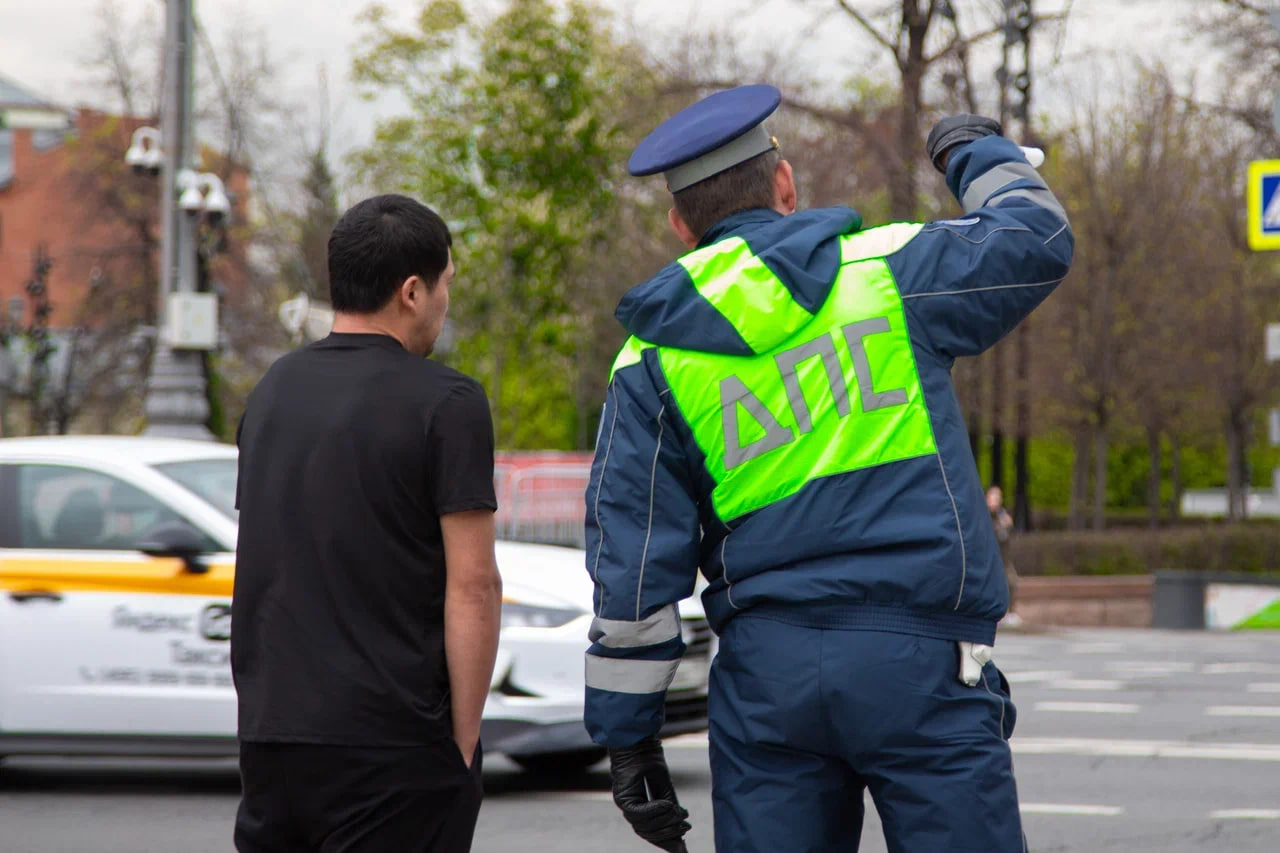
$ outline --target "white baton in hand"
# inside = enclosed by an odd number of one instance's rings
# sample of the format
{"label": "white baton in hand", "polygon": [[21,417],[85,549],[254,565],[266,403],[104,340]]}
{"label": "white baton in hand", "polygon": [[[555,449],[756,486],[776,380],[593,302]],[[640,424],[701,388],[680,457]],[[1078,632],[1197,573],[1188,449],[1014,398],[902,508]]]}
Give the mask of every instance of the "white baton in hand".
{"label": "white baton in hand", "polygon": [[1033,168],[1038,168],[1045,162],[1045,155],[1042,149],[1034,147],[1019,146]]}

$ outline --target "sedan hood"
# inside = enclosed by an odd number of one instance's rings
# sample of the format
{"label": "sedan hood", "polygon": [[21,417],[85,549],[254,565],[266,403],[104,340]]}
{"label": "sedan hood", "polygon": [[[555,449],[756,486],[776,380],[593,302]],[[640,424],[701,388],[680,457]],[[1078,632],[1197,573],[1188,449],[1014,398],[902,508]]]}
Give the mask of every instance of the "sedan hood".
{"label": "sedan hood", "polygon": [[[496,557],[503,581],[505,598],[527,604],[558,607],[569,606],[578,608],[586,612],[593,612],[593,583],[586,567],[586,555],[583,549],[578,548],[515,542],[500,540],[496,543]],[[680,603],[680,611],[684,617],[703,616],[701,601],[695,596]]]}

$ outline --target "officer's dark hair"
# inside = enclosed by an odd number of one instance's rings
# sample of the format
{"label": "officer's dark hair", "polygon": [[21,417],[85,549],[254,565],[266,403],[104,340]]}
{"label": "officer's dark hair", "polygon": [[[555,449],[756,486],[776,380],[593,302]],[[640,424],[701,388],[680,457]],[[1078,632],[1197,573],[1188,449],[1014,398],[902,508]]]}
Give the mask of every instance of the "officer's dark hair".
{"label": "officer's dark hair", "polygon": [[362,314],[372,313],[386,306],[406,279],[416,274],[426,282],[428,289],[434,289],[447,266],[452,239],[447,225],[437,213],[414,199],[398,194],[383,194],[363,200],[346,211],[333,228],[328,241],[328,264],[331,304],[334,311]]}
{"label": "officer's dark hair", "polygon": [[772,208],[774,204],[774,176],[780,160],[780,153],[775,148],[673,194],[675,209],[685,223],[699,240],[716,223],[734,213],[755,208]]}

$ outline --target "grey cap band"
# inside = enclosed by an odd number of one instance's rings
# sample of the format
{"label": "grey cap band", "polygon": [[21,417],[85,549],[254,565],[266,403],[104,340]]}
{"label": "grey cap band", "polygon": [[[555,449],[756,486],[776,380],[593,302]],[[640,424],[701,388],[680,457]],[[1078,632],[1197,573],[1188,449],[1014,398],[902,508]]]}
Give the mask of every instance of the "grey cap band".
{"label": "grey cap band", "polygon": [[760,124],[724,145],[690,161],[664,172],[669,191],[675,193],[777,147],[775,141]]}

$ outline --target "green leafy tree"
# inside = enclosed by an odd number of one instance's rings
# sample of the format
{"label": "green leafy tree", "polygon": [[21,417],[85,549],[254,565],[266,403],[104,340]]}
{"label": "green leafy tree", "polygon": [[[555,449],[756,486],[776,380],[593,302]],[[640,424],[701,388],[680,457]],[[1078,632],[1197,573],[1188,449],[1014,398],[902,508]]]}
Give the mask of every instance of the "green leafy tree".
{"label": "green leafy tree", "polygon": [[473,18],[457,0],[428,0],[408,28],[399,28],[383,5],[371,5],[360,17],[370,32],[354,62],[354,77],[370,94],[397,93],[408,105],[409,113],[379,123],[372,145],[354,155],[358,175],[372,190],[404,192],[439,210],[451,227],[458,275],[451,312],[455,333],[451,362],[484,382],[492,404],[498,445],[504,447],[568,447],[583,443],[587,361],[579,357],[590,348],[591,319],[599,302],[603,279],[618,274],[614,263],[604,263],[623,216],[620,183],[632,139],[622,131],[637,98],[644,98],[649,76],[638,56],[611,36],[604,11],[588,3],[511,0],[492,18]]}

